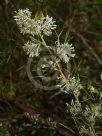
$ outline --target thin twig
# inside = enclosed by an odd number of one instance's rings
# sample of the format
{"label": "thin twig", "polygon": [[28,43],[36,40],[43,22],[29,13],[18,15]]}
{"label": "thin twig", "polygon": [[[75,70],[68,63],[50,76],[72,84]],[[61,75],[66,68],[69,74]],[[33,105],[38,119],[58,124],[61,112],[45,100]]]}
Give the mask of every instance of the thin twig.
{"label": "thin twig", "polygon": [[21,103],[23,102],[17,102],[19,101],[12,99],[14,98],[9,98],[2,96],[0,96],[0,101],[4,102],[8,103],[7,102],[11,105],[15,107],[21,111],[23,112],[34,113],[35,113],[35,110],[31,107],[33,106],[27,106],[24,104]]}
{"label": "thin twig", "polygon": [[78,34],[74,31],[71,32],[73,32],[80,38],[83,43],[91,52],[98,62],[102,67],[102,61],[94,50],[88,43],[87,41],[82,35]]}

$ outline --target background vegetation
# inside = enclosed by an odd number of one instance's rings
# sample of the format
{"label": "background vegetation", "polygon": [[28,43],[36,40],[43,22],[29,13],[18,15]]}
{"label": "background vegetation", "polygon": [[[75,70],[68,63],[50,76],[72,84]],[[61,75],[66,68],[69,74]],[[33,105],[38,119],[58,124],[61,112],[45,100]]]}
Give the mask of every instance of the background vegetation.
{"label": "background vegetation", "polygon": [[[64,26],[64,30],[61,37],[63,41],[63,35],[68,35],[75,48],[76,52],[76,57],[71,63],[75,75],[79,76],[84,87],[82,97],[86,97],[83,93],[87,91],[87,99],[86,103],[91,103],[95,104],[99,102],[99,96],[102,91],[102,28],[102,0],[1,0],[0,3],[0,136],[52,136],[56,135],[61,136],[79,136],[78,130],[76,129],[76,125],[66,112],[66,102],[70,103],[72,96],[68,95],[61,95],[52,100],[49,99],[53,93],[43,91],[43,90],[40,91],[34,87],[28,78],[26,71],[27,57],[25,53],[22,48],[26,39],[27,38],[20,33],[13,16],[18,9],[22,9],[29,8],[32,12],[33,15],[42,11],[46,15],[54,16],[52,17],[57,21],[58,29],[59,33]],[[100,126],[98,136],[102,136],[102,118],[98,125]]]}

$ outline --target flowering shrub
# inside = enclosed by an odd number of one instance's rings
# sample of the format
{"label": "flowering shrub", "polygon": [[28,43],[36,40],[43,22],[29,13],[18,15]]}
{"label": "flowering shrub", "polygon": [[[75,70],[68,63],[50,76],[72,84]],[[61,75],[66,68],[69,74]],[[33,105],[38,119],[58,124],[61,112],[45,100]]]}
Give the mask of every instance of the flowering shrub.
{"label": "flowering shrub", "polygon": [[[71,100],[71,103],[67,103],[66,105],[68,115],[69,113],[71,114],[71,118],[74,120],[75,124],[79,124],[79,126],[77,127],[79,134],[84,136],[87,135],[91,136],[95,136],[97,135],[96,126],[97,118],[101,119],[102,115],[101,104],[97,104],[93,106],[94,105],[89,104],[83,105],[84,98],[81,102],[80,99],[79,99],[83,89],[85,88],[80,84],[80,79],[72,75],[71,71],[67,70],[68,75],[67,75],[63,72],[63,68],[61,68],[61,63],[65,63],[66,66],[74,56],[75,58],[75,51],[73,45],[65,41],[64,43],[60,43],[59,36],[55,30],[57,26],[54,21],[52,17],[42,15],[41,17],[39,16],[35,16],[35,18],[31,18],[31,13],[28,8],[23,10],[19,9],[14,18],[20,30],[20,31],[23,35],[27,35],[30,39],[25,43],[23,47],[29,56],[29,58],[40,58],[41,61],[42,55],[41,57],[42,50],[47,51],[50,55],[50,57],[52,61],[47,60],[48,62],[47,64],[43,61],[44,64],[41,65],[41,69],[44,69],[46,72],[46,67],[51,68],[51,66],[53,66],[53,70],[57,70],[58,73],[54,81],[57,81],[57,89],[59,90],[58,94],[60,93],[64,93],[68,96],[71,92],[75,98]],[[57,38],[55,42],[54,40],[54,45],[49,45],[46,41],[46,37],[52,36],[50,35],[54,33],[54,31],[57,36]],[[39,66],[38,69],[38,75],[40,76],[45,76],[43,75],[42,75]],[[51,65],[48,65],[49,61],[50,63],[51,61]],[[45,78],[49,81],[49,77]],[[42,56],[46,58],[48,56]],[[35,87],[39,87],[39,85]],[[49,89],[47,88],[47,90],[51,90]],[[56,86],[55,88],[52,89],[56,89]],[[49,84],[48,82],[46,83]],[[80,117],[81,119],[78,118]]]}
{"label": "flowering shrub", "polygon": [[[49,47],[46,43],[45,39],[44,38],[44,34],[45,36],[49,36],[51,35],[53,30],[56,28],[55,21],[53,21],[53,18],[48,16],[48,14],[46,17],[42,16],[41,18],[37,17],[36,16],[33,20],[31,17],[31,13],[28,8],[23,10],[19,10],[14,17],[21,32],[21,33],[25,34],[29,34],[30,41],[28,41],[25,43],[24,50],[26,50],[29,55],[29,57],[40,57],[40,55],[39,54],[42,49],[42,48],[46,48],[52,57],[53,53],[51,51],[51,47]],[[70,44],[66,42],[63,44],[61,44],[58,36],[57,42],[55,41],[55,54],[56,61],[54,65],[56,65],[56,69],[58,68],[59,73],[60,73],[59,77],[62,78],[63,84],[65,84],[63,88],[63,93],[64,92],[71,90],[77,90],[81,89],[81,86],[79,80],[77,81],[74,77],[70,77],[70,75],[67,79],[60,69],[60,65],[59,62],[62,61],[66,63],[68,63],[70,60],[70,58],[75,56],[74,51],[74,47]],[[64,89],[65,87],[66,89],[65,91]],[[61,89],[62,91],[62,86]]]}

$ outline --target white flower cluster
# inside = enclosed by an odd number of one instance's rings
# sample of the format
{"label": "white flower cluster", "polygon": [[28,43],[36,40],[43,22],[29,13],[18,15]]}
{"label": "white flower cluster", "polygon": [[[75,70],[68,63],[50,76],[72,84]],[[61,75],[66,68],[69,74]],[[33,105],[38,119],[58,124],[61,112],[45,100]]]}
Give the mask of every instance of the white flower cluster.
{"label": "white flower cluster", "polygon": [[[81,104],[77,98],[75,102],[72,100],[71,105],[67,104],[67,105],[69,108],[71,114],[75,116],[76,116],[76,115],[81,113]],[[69,111],[68,110],[68,112],[69,112]]]}
{"label": "white flower cluster", "polygon": [[25,34],[29,34],[33,35],[34,33],[34,27],[33,20],[31,18],[31,11],[30,13],[29,9],[25,9],[23,10],[19,9],[17,13],[16,11],[16,16],[14,16],[14,18],[17,24],[18,25],[21,32],[21,33]]}
{"label": "white flower cluster", "polygon": [[28,52],[26,53],[30,56],[28,57],[34,57],[35,55],[35,57],[39,56],[40,48],[41,43],[40,42],[36,43],[32,42],[33,41],[29,41],[24,44],[26,46],[23,46],[24,50]]}
{"label": "white flower cluster", "polygon": [[101,111],[102,113],[101,109],[102,109],[101,105],[94,105],[94,106],[90,108],[89,108],[87,105],[84,113],[84,117],[85,115],[89,121],[89,122],[94,123],[95,123],[95,119],[98,118],[102,117],[102,115]]}
{"label": "white flower cluster", "polygon": [[57,54],[59,55],[60,59],[64,61],[66,63],[68,63],[70,59],[70,57],[74,57],[75,56],[74,51],[74,46],[73,48],[72,44],[66,43],[62,44],[61,45],[59,41],[57,41]]}
{"label": "white flower cluster", "polygon": [[[48,15],[40,20],[38,20],[39,22],[41,25],[40,24],[41,28],[41,31],[43,31],[43,34],[48,36],[52,34],[52,30],[56,28],[56,27],[55,23],[54,25],[55,21],[53,21],[53,18],[48,16]],[[42,20],[42,23],[40,23],[41,22]]]}
{"label": "white flower cluster", "polygon": [[48,16],[48,14],[45,18],[44,16],[39,18],[40,17],[35,17],[33,20],[31,17],[31,11],[30,13],[29,9],[25,9],[23,10],[19,9],[17,13],[16,11],[16,16],[14,16],[14,18],[16,21],[17,25],[18,25],[20,30],[22,34],[29,34],[30,36],[31,41],[29,41],[26,43],[25,44],[24,48],[27,52],[27,54],[31,57],[35,57],[33,56],[37,57],[39,54],[40,49],[40,45],[43,44],[41,40],[35,39],[34,41],[34,36],[39,36],[37,37],[45,35],[48,36],[52,34],[52,30],[56,28],[55,21],[53,21],[53,18]]}
{"label": "white flower cluster", "polygon": [[78,97],[74,102],[73,99],[70,105],[67,103],[67,111],[71,113],[73,115],[71,116],[76,116],[80,114],[81,115],[84,117],[85,117],[85,119],[90,123],[86,125],[82,125],[82,127],[80,129],[80,134],[84,136],[86,135],[87,136],[94,136],[95,131],[93,130],[92,126],[95,126],[97,117],[99,119],[101,119],[102,117],[102,108],[101,104],[97,105],[94,104],[94,105],[90,107],[87,105],[86,104],[85,111],[83,111],[81,104],[79,101]]}
{"label": "white flower cluster", "polygon": [[101,105],[94,105],[94,106],[89,108],[86,104],[85,111],[83,111],[83,109],[81,107],[81,103],[80,103],[78,98],[76,98],[75,103],[72,99],[71,105],[67,104],[68,107],[70,107],[70,112],[74,115],[76,115],[80,113],[81,111],[82,113],[82,115],[86,117],[84,118],[88,118],[86,119],[91,123],[95,124],[96,117],[97,118],[98,118],[102,117],[102,109]]}
{"label": "white flower cluster", "polygon": [[75,80],[77,79],[74,77],[69,77],[67,80],[63,78],[62,79],[62,84],[65,84],[61,87],[61,91],[67,93],[69,93],[69,91],[73,91],[74,95],[78,97],[79,95],[79,90],[83,88],[81,84],[80,83],[80,79]]}
{"label": "white flower cluster", "polygon": [[97,135],[94,133],[96,132],[92,130],[94,129],[90,126],[94,126],[96,122],[96,118],[100,118],[101,120],[102,114],[102,108],[100,104],[99,105],[95,105],[95,104],[89,108],[87,105],[84,112],[83,113],[83,114],[89,122],[89,124],[87,126],[83,125],[80,130],[80,134],[83,134],[81,135],[85,136],[83,135],[92,136]]}
{"label": "white flower cluster", "polygon": [[48,16],[48,14],[45,18],[44,16],[40,18],[36,17],[33,19],[31,17],[31,11],[30,13],[29,9],[26,9],[22,10],[20,8],[16,14],[16,16],[14,16],[14,18],[16,21],[16,22],[20,29],[21,33],[25,34],[29,34],[33,36],[36,35],[43,34],[47,36],[51,35],[52,34],[52,30],[56,28],[55,21],[53,21],[53,18]]}

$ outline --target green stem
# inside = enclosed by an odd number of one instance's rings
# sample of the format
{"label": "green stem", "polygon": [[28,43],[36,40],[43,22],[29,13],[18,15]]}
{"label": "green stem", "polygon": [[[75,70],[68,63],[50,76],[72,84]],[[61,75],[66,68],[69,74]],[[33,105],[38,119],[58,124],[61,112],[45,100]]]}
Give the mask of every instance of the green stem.
{"label": "green stem", "polygon": [[[47,48],[50,54],[52,55],[52,53],[48,46],[47,45],[42,35],[40,35],[42,41],[45,48]],[[59,71],[63,78],[66,80],[66,78],[63,73],[61,69],[59,64],[58,63],[57,61],[56,63],[59,69]]]}

